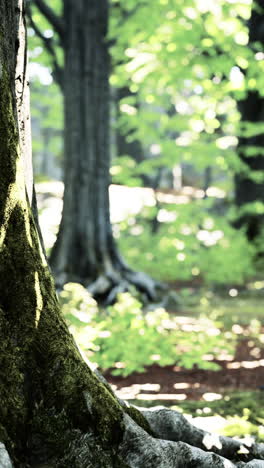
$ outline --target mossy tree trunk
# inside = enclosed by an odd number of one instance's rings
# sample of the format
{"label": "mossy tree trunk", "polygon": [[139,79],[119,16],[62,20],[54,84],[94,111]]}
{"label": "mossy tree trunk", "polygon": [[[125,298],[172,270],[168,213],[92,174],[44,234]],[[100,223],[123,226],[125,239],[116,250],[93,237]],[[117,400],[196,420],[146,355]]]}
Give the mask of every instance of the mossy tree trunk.
{"label": "mossy tree trunk", "polygon": [[[23,118],[29,114],[20,112],[20,106],[26,95],[27,80],[24,72],[20,75],[22,88],[15,90],[17,60],[17,56],[23,57],[24,4],[22,0],[0,0],[0,97],[0,260],[0,466],[4,468],[18,467],[105,468],[115,468],[222,467],[244,466],[243,462],[237,461],[244,455],[239,455],[240,442],[226,438],[212,438],[209,434],[194,428],[179,414],[165,410],[141,413],[116,398],[111,389],[101,376],[93,373],[81,357],[61,314],[53,282],[44,256],[25,187],[25,171],[24,156],[29,162],[31,153],[25,154]],[[249,448],[247,458],[264,458],[263,445],[254,445]],[[253,461],[244,465],[248,467],[264,466],[262,461]],[[215,450],[218,454],[201,450],[206,447]],[[234,459],[233,463],[222,457]]]}
{"label": "mossy tree trunk", "polygon": [[[107,40],[108,14],[108,0],[89,0],[89,2],[72,0],[64,0],[62,17],[58,19],[51,8],[45,8],[45,3],[41,0],[33,0],[41,13],[48,19],[60,38],[60,42],[64,52],[64,66],[58,73],[59,65],[54,63],[55,76],[60,84],[64,97],[64,199],[62,217],[57,238],[50,257],[50,262],[58,287],[70,281],[79,282],[86,286],[97,299],[109,303],[114,300],[117,293],[129,289],[132,284],[145,293],[150,300],[156,299],[156,283],[146,275],[132,271],[123,260],[118,250],[113,234],[110,220],[109,199],[110,142],[109,135],[110,122],[109,111],[110,102],[109,81],[109,73],[110,61]],[[47,41],[43,35],[44,44],[48,51],[52,50],[51,41]],[[36,33],[42,36],[36,26],[31,15],[31,25],[35,27]]]}

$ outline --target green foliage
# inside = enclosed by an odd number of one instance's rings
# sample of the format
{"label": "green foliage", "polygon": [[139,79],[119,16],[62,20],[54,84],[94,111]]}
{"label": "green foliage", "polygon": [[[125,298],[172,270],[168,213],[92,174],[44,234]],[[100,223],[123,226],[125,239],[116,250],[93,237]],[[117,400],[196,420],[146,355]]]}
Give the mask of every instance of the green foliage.
{"label": "green foliage", "polygon": [[[118,2],[112,1],[109,36],[113,41],[112,53],[114,66],[111,82],[114,87],[128,87],[133,96],[124,97],[120,103],[120,114],[119,125],[121,130],[141,141],[148,150],[149,159],[140,164],[136,169],[139,173],[148,172],[159,166],[173,167],[177,164],[187,162],[200,169],[209,166],[213,166],[225,171],[226,176],[245,171],[258,183],[261,176],[257,173],[251,175],[249,167],[241,162],[236,151],[239,136],[246,138],[263,132],[263,122],[239,122],[239,113],[237,109],[237,101],[245,98],[248,92],[257,91],[262,96],[264,71],[263,56],[263,46],[259,43],[249,44],[248,22],[253,4],[249,1],[235,2],[220,0],[209,2],[198,0],[159,0],[154,4],[147,1],[142,2],[122,0]],[[248,149],[251,155],[259,151],[253,146]],[[153,145],[160,151],[152,151]]]}
{"label": "green foliage", "polygon": [[130,156],[124,155],[116,158],[112,161],[112,165],[110,171],[112,178],[112,183],[116,184],[120,184],[128,186],[142,186],[142,180],[138,177],[136,177],[136,162]]}
{"label": "green foliage", "polygon": [[[120,130],[129,140],[138,139],[149,158],[136,166],[126,156],[113,162],[112,173],[114,182],[132,186],[141,184],[139,175],[152,172],[158,167],[164,166],[172,168],[177,164],[187,163],[201,170],[207,167],[214,167],[223,173],[228,180],[232,180],[234,173],[245,172],[256,182],[260,183],[263,176],[259,171],[249,171],[248,165],[242,163],[237,153],[238,137],[248,138],[263,133],[263,122],[239,122],[238,101],[246,97],[248,92],[257,91],[263,95],[264,64],[261,43],[249,44],[248,23],[253,3],[247,0],[239,2],[217,0],[213,2],[198,0],[159,0],[155,2],[134,0],[111,0],[110,7],[109,37],[111,44],[113,71],[110,81],[113,87],[129,88],[128,95],[119,101],[120,115],[118,125]],[[32,1],[33,19],[44,35],[50,38],[59,64],[63,67],[63,51],[57,34]],[[53,60],[36,34],[30,28],[29,33],[30,57],[32,62],[52,71]],[[57,15],[63,16],[63,1],[46,1]],[[250,144],[246,150],[246,155],[262,154],[262,150]],[[39,139],[34,139],[33,148],[38,153],[45,144]],[[62,103],[59,102],[60,112],[52,113],[59,119],[48,119],[61,124]],[[57,153],[59,136],[55,134],[51,150]],[[47,106],[54,109],[53,96]],[[49,111],[42,111],[42,115],[48,115]],[[37,96],[40,102],[45,98]]]}
{"label": "green foliage", "polygon": [[51,85],[43,87],[36,78],[32,83],[31,88],[32,117],[41,121],[42,128],[50,128],[58,131],[62,131],[63,123],[62,100],[62,96],[57,84],[53,82]]}
{"label": "green foliage", "polygon": [[31,101],[32,109],[31,113],[32,123],[32,138],[33,160],[35,172],[37,175],[44,173],[43,176],[54,176],[48,172],[48,168],[53,167],[60,168],[62,163],[63,142],[62,138],[63,132],[63,119],[62,96],[59,87],[53,82],[47,86],[42,86],[36,77],[32,80],[31,89]]}
{"label": "green foliage", "polygon": [[[173,168],[177,165],[190,165],[201,171],[208,167],[216,168],[217,178],[220,172],[228,189],[226,196],[231,200],[234,174],[242,173],[258,183],[263,182],[263,174],[259,171],[249,171],[249,167],[238,156],[237,147],[240,137],[250,138],[263,133],[263,122],[240,122],[237,102],[246,97],[248,92],[257,91],[262,95],[264,71],[262,47],[259,43],[253,45],[249,42],[247,22],[251,14],[252,3],[246,0],[239,2],[216,0],[212,2],[197,0],[159,0],[155,2],[130,0],[111,1],[110,8],[109,38],[112,45],[111,49],[113,70],[110,80],[113,87],[128,88],[128,96],[119,101],[120,115],[118,125],[120,130],[129,140],[138,139],[149,157],[138,165],[127,154],[113,161],[111,172],[114,183],[122,183],[130,186],[141,185],[140,174],[152,174],[160,167]],[[208,214],[208,202],[203,201],[181,205],[151,209],[152,213],[142,213],[143,217],[178,217],[170,222],[162,222],[158,233],[152,238],[148,221],[129,220],[135,225],[123,224],[119,227],[121,248],[131,265],[156,277],[167,280],[200,278],[207,283],[221,284],[230,282],[241,284],[255,272],[251,262],[255,252],[247,243],[244,233],[233,230],[224,219],[218,219],[217,215]],[[54,129],[52,141],[48,146],[49,152],[61,156],[62,101],[57,89],[53,85],[47,88],[51,97],[39,92],[34,82],[33,91],[34,109],[33,116],[41,122],[42,130]],[[63,55],[57,35],[34,4],[33,19],[44,34],[51,37],[58,63],[63,67]],[[29,39],[31,60],[51,70],[52,61],[39,38],[30,30]],[[263,214],[263,202],[258,201],[243,206],[236,216],[249,213]],[[261,147],[245,143],[245,154],[249,157],[264,153]],[[34,152],[39,153],[45,146],[43,138],[34,138],[33,144]],[[63,15],[62,1],[48,2],[57,14]],[[206,227],[207,220],[213,223],[213,228]],[[222,177],[216,184],[223,183]]]}
{"label": "green foliage", "polygon": [[[49,38],[56,57],[59,64],[62,65],[64,60],[60,44],[61,44],[57,33],[47,19],[39,10],[35,4],[34,0],[31,3],[32,18],[38,29],[45,38]],[[32,29],[30,21],[28,21],[28,35],[29,57],[31,61],[42,65],[52,71],[53,64],[53,58],[50,54],[41,38]],[[61,16],[63,11],[63,0],[49,0],[46,2],[56,15]]]}
{"label": "green foliage", "polygon": [[[221,218],[205,209],[210,201],[201,200],[182,204],[165,204],[158,208],[153,207],[145,211],[146,218],[137,219],[133,218],[119,225],[120,233],[118,240],[121,250],[125,255],[131,265],[138,270],[143,270],[153,276],[164,281],[188,280],[198,277],[208,284],[226,284],[230,283],[241,284],[254,273],[253,264],[254,249],[247,241],[243,231],[237,231],[230,226],[225,218]],[[155,215],[160,220],[158,232],[154,234],[150,229]]]}
{"label": "green foliage", "polygon": [[[258,343],[260,342],[264,343],[264,334],[261,334],[261,324],[263,317],[263,291],[255,295],[255,291],[252,295],[253,291],[249,290],[240,291],[234,288],[229,289],[230,285],[226,291],[222,291],[221,295],[212,294],[212,291],[202,291],[199,293],[194,294],[188,298],[184,297],[185,303],[191,307],[194,314],[204,314],[210,316],[214,320],[219,321],[223,324],[225,329],[232,329],[233,324],[238,324],[243,327],[247,327],[250,337]],[[241,336],[241,330],[240,326],[237,332]],[[184,288],[180,293],[182,294],[185,290]],[[257,281],[256,284],[263,284]],[[251,284],[249,283],[249,288],[251,288]]]}
{"label": "green foliage", "polygon": [[162,308],[146,312],[142,308],[141,303],[128,293],[120,294],[117,303],[104,311],[99,310],[95,302],[85,288],[78,284],[68,283],[60,295],[63,313],[78,343],[90,360],[97,363],[101,369],[110,369],[114,375],[128,375],[134,372],[144,372],[145,366],[156,363],[162,366],[172,364],[182,365],[186,368],[191,368],[195,365],[205,369],[218,369],[217,365],[206,358],[208,354],[211,360],[220,350],[227,349],[232,353],[234,344],[230,336],[226,339],[212,321],[204,317],[189,324],[183,323],[170,315]]}
{"label": "green foliage", "polygon": [[[212,2],[204,2],[200,0],[161,0],[154,2],[129,0],[111,0],[110,5],[109,37],[112,41],[113,73],[110,81],[114,87],[129,87],[131,95],[120,101],[120,128],[131,137],[138,138],[145,147],[155,144],[160,146],[160,154],[152,158],[160,160],[158,164],[172,166],[179,162],[190,161],[196,166],[205,167],[212,164],[221,167],[225,160],[225,170],[233,167],[234,159],[238,165],[239,161],[233,150],[236,145],[233,140],[231,147],[218,148],[216,141],[222,136],[247,135],[261,128],[261,124],[251,122],[239,124],[239,115],[236,108],[236,100],[246,96],[248,90],[263,90],[263,62],[261,58],[262,49],[260,44],[254,44],[254,51],[248,46],[248,35],[247,22],[251,13],[251,2],[244,0],[238,3],[219,0]],[[63,53],[57,34],[32,1],[33,19],[44,36],[51,38],[52,43],[58,63],[63,67]],[[29,29],[30,60],[52,70],[53,60],[33,30]],[[63,16],[63,1],[57,0],[47,2],[57,15]]]}
{"label": "green foliage", "polygon": [[[242,437],[251,436],[256,437],[260,442],[264,440],[264,408],[263,403],[264,397],[263,392],[259,391],[254,392],[235,392],[222,395],[222,399],[210,402],[206,401],[182,401],[180,407],[174,406],[171,408],[178,411],[195,416],[206,417],[216,415],[220,415],[226,419],[226,423],[218,432],[224,435],[232,437],[237,436]],[[210,420],[210,426],[212,431],[216,431],[215,430]]]}
{"label": "green foliage", "polygon": [[230,436],[228,437],[237,436],[254,436],[263,441],[264,439],[264,417],[261,418],[260,415],[257,419],[257,424],[253,424],[250,420],[251,414],[251,410],[248,408],[243,408],[243,412],[241,417],[237,415],[227,418],[227,424],[222,431],[223,435]]}
{"label": "green foliage", "polygon": [[74,334],[76,340],[82,349],[84,347],[93,350],[97,349],[93,344],[98,332],[93,328],[94,322],[96,322],[99,311],[96,302],[84,287],[76,283],[69,283],[65,285],[63,290],[60,294],[60,300],[62,307],[62,312],[68,323],[70,331]]}

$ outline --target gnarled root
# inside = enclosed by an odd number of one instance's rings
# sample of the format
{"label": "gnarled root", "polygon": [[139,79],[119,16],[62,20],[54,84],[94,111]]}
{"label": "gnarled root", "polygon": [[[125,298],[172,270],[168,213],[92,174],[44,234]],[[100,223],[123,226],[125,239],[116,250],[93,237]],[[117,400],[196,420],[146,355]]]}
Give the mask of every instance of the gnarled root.
{"label": "gnarled root", "polygon": [[94,298],[105,305],[111,305],[116,299],[118,294],[132,290],[133,287],[137,289],[142,296],[144,302],[150,301],[152,302],[157,301],[161,292],[167,289],[165,285],[153,279],[143,272],[135,272],[129,269],[126,269],[118,273],[114,271],[109,273],[100,275],[95,281],[87,286],[87,290],[92,294]]}
{"label": "gnarled root", "polygon": [[234,463],[230,460],[212,452],[206,452],[196,447],[181,441],[177,442],[161,439],[157,439],[150,436],[135,424],[133,420],[125,415],[125,423],[126,429],[123,441],[120,446],[120,453],[122,458],[130,468],[222,468],[239,468],[243,466],[245,468],[264,468],[264,462],[259,460],[252,460],[248,463]]}
{"label": "gnarled root", "polygon": [[[190,423],[181,413],[167,409],[156,409],[154,407],[153,411],[149,410],[142,410],[142,414],[143,414],[155,436],[162,439],[178,442],[179,441],[192,445],[203,450],[210,450],[217,454],[230,459],[238,459],[259,458],[264,460],[264,444],[257,444],[241,441],[227,437],[216,435],[197,428]],[[262,463],[264,468],[264,461]]]}

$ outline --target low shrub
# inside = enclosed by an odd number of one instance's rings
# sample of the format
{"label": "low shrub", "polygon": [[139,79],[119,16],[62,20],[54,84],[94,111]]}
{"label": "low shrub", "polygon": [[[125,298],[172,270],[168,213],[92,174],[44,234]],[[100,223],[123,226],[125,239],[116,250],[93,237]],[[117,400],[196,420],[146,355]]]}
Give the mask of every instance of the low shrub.
{"label": "low shrub", "polygon": [[234,344],[228,333],[228,340],[213,321],[206,318],[195,319],[172,316],[162,308],[146,312],[142,309],[142,304],[128,293],[120,294],[116,303],[104,310],[100,310],[95,302],[85,288],[78,284],[68,283],[60,295],[63,313],[78,344],[85,353],[89,360],[96,363],[102,370],[111,369],[112,374],[125,376],[135,372],[144,372],[145,367],[157,362],[160,366],[176,364],[188,368],[195,366],[205,369],[218,369],[217,364],[211,361],[222,350],[233,352]]}

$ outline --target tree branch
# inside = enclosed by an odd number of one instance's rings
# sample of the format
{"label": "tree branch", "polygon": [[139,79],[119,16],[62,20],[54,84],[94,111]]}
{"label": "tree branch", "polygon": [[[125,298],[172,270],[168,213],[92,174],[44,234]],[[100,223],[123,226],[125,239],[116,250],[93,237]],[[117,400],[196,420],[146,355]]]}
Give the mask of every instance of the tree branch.
{"label": "tree branch", "polygon": [[33,1],[39,10],[52,26],[54,29],[59,35],[62,40],[64,36],[64,24],[62,18],[56,15],[54,11],[46,4],[45,0],[33,0]]}
{"label": "tree branch", "polygon": [[55,81],[57,82],[61,89],[63,89],[63,68],[59,65],[53,42],[54,41],[50,38],[45,37],[44,35],[37,25],[33,19],[31,9],[29,5],[30,4],[27,4],[26,11],[29,22],[30,27],[33,29],[37,37],[39,37],[43,43],[44,47],[50,55],[53,63],[53,72]]}

